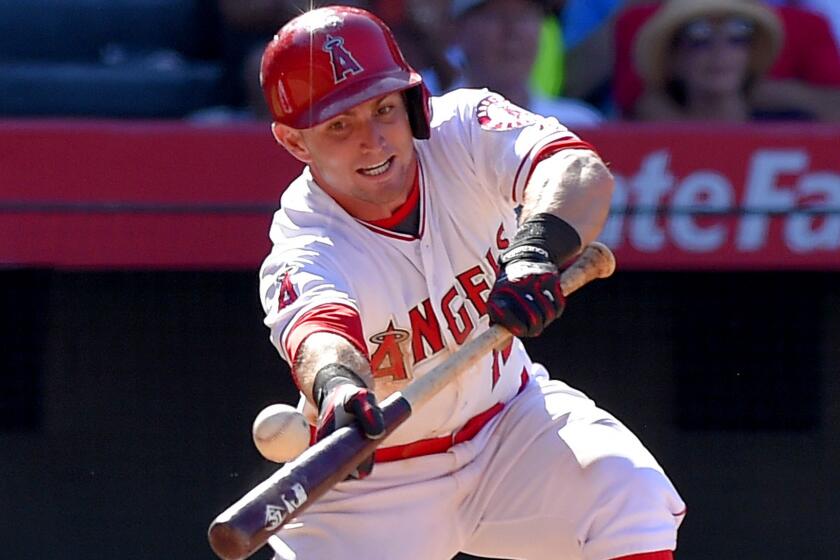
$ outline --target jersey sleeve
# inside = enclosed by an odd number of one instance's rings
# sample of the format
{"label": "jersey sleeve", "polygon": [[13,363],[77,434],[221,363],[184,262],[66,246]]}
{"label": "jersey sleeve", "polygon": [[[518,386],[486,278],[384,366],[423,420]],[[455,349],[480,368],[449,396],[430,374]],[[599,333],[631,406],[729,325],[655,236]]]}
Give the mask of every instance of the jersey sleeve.
{"label": "jersey sleeve", "polygon": [[455,90],[444,102],[444,108],[455,113],[440,129],[447,137],[458,136],[477,178],[477,184],[490,186],[514,205],[521,204],[525,187],[535,165],[538,161],[559,150],[575,148],[593,149],[591,145],[582,140],[553,117],[543,117],[515,105],[500,95],[485,89],[481,90]]}
{"label": "jersey sleeve", "polygon": [[366,356],[367,352],[363,344],[359,342],[362,338],[357,301],[353,297],[343,274],[326,256],[314,250],[283,250],[275,246],[262,265],[260,272],[260,294],[265,317],[264,322],[269,329],[271,342],[286,362],[293,366],[296,350],[307,335],[320,331],[328,331],[344,336]]}
{"label": "jersey sleeve", "polygon": [[312,308],[298,316],[287,329],[288,333],[282,337],[285,341],[284,348],[291,363],[296,363],[297,351],[308,336],[318,332],[328,332],[342,337],[369,359],[364,341],[363,330],[359,313],[353,308],[343,303],[325,303]]}

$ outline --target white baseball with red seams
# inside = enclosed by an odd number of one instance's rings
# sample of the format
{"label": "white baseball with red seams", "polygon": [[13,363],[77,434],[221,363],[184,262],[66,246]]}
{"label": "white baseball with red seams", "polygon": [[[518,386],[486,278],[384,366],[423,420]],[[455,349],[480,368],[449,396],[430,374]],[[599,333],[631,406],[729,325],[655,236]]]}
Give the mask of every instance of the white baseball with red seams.
{"label": "white baseball with red seams", "polygon": [[305,416],[294,407],[287,404],[279,403],[267,406],[256,417],[252,426],[252,435],[255,446],[264,458],[277,463],[284,463],[295,458],[309,446],[310,438],[310,426]]}
{"label": "white baseball with red seams", "polygon": [[[460,550],[481,555],[516,550],[517,557],[608,559],[640,550],[673,550],[685,506],[653,457],[625,427],[579,392],[558,381],[550,381],[544,367],[531,361],[522,343],[515,338],[509,346],[487,356],[418,410],[382,444],[388,450],[423,440],[453,438],[457,444],[443,452],[377,464],[370,478],[340,484],[279,532],[271,543],[280,558],[442,559]],[[353,218],[317,185],[307,167],[285,192],[270,229],[273,248],[260,270],[260,289],[271,340],[283,357],[292,364],[298,326],[315,313],[359,314],[362,331],[355,342],[370,358],[377,398],[381,400],[446,359],[460,345],[489,328],[485,302],[497,275],[497,258],[512,238],[517,226],[516,210],[535,162],[554,151],[590,147],[557,121],[528,113],[489,91],[463,89],[432,99],[431,139],[414,141],[418,162],[419,234],[402,234]],[[364,535],[371,531],[390,536],[371,550]],[[487,422],[476,434],[468,429],[477,416]],[[313,422],[316,410],[302,399],[300,406]]]}

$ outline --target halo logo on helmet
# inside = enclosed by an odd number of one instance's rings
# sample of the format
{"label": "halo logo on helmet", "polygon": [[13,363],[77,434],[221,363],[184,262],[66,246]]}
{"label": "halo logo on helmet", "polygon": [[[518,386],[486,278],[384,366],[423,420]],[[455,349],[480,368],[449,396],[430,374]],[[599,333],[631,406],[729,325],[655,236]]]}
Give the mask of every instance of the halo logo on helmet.
{"label": "halo logo on helmet", "polygon": [[334,37],[328,34],[322,49],[330,55],[330,60],[333,70],[334,79],[335,83],[339,83],[348,77],[362,72],[364,69],[353,56],[344,46],[344,39],[341,37]]}

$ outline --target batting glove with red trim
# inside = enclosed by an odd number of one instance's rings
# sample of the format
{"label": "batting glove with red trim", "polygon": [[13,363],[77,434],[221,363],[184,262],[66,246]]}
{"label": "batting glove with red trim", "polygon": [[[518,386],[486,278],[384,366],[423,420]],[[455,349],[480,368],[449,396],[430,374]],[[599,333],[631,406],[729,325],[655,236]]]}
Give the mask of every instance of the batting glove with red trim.
{"label": "batting glove with red trim", "polygon": [[491,323],[503,325],[516,337],[534,337],[539,335],[548,325],[562,314],[565,306],[565,298],[563,294],[557,266],[550,261],[547,254],[538,248],[519,246],[515,251],[509,251],[502,255],[500,261],[503,268],[489,296],[488,311]]}
{"label": "batting glove with red trim", "polygon": [[[383,414],[372,391],[368,390],[362,381],[346,367],[333,364],[324,368],[317,373],[313,391],[319,406],[319,415],[316,431],[316,441],[321,440],[339,428],[356,421],[369,439],[378,439],[384,435],[385,429]],[[371,473],[373,466],[373,454],[360,464],[350,476],[359,479],[365,478]]]}

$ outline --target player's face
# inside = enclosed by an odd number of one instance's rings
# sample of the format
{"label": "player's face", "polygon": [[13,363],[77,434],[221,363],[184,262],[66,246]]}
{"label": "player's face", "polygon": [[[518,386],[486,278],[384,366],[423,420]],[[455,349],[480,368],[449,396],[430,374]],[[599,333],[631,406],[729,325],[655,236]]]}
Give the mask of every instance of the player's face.
{"label": "player's face", "polygon": [[318,184],[353,216],[368,220],[386,218],[405,201],[410,191],[416,169],[416,156],[414,150],[412,133],[403,96],[399,91],[358,105],[332,119],[308,129],[298,130],[275,126],[275,135],[294,156],[309,165]]}

